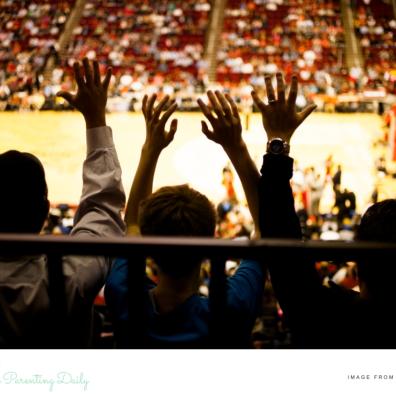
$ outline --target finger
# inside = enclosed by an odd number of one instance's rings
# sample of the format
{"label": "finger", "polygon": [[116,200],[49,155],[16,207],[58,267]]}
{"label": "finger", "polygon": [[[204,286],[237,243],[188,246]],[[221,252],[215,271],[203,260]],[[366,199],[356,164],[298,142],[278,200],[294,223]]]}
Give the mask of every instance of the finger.
{"label": "finger", "polygon": [[278,101],[283,102],[285,102],[285,86],[283,76],[281,73],[277,73],[276,75],[277,85],[277,89]]}
{"label": "finger", "polygon": [[85,74],[85,77],[87,85],[92,86],[93,84],[93,78],[92,71],[89,62],[90,61],[86,58],[84,58],[83,61],[84,70]]}
{"label": "finger", "polygon": [[146,109],[148,97],[147,94],[145,94],[142,102],[142,111],[145,118],[146,116]]}
{"label": "finger", "polygon": [[148,119],[151,119],[152,117],[152,113],[154,104],[156,100],[157,96],[156,94],[152,94],[149,99],[148,101],[146,115]]}
{"label": "finger", "polygon": [[81,71],[81,67],[80,63],[76,62],[73,65],[73,67],[75,79],[79,88],[81,88],[85,86],[85,84]]}
{"label": "finger", "polygon": [[174,113],[178,106],[177,103],[174,103],[174,104],[170,106],[168,110],[164,113],[160,121],[161,126],[164,127],[166,123],[172,114]]}
{"label": "finger", "polygon": [[209,140],[213,140],[213,132],[210,131],[208,127],[206,122],[205,121],[201,121],[202,131],[204,134]]}
{"label": "finger", "polygon": [[102,83],[103,88],[107,91],[111,80],[112,74],[112,69],[111,67],[106,70],[106,74],[104,79]]}
{"label": "finger", "polygon": [[222,110],[228,118],[232,115],[231,108],[229,104],[222,93],[219,91],[215,91],[215,94],[217,99],[220,103]]}
{"label": "finger", "polygon": [[266,77],[265,75],[265,82],[267,93],[268,102],[271,103],[271,102],[276,100],[275,95],[274,89],[272,85],[271,78],[268,74]]}
{"label": "finger", "polygon": [[313,104],[312,104],[308,106],[299,113],[298,114],[299,124],[300,124],[314,111],[317,107],[317,105]]}
{"label": "finger", "polygon": [[152,120],[153,121],[159,120],[158,119],[162,110],[167,103],[168,103],[169,97],[167,94],[160,102],[154,110]]}
{"label": "finger", "polygon": [[256,91],[252,91],[251,94],[252,97],[254,102],[261,112],[266,110],[266,106],[263,101],[259,98],[257,93]]}
{"label": "finger", "polygon": [[208,93],[207,94],[211,105],[214,111],[218,117],[220,119],[224,119],[224,114],[218,101],[216,97],[212,91],[208,91]]}
{"label": "finger", "polygon": [[100,83],[100,76],[99,65],[97,60],[96,59],[93,63],[93,78],[95,85],[99,85]]}
{"label": "finger", "polygon": [[167,135],[168,140],[168,144],[169,143],[173,140],[176,133],[178,124],[178,120],[177,119],[173,119],[170,126],[170,129]]}
{"label": "finger", "polygon": [[209,108],[201,99],[198,99],[197,101],[199,106],[201,110],[205,116],[209,121],[212,125],[216,122],[216,120]]}
{"label": "finger", "polygon": [[61,97],[66,100],[66,101],[72,105],[73,105],[74,101],[74,97],[71,93],[64,91],[59,91],[56,95],[56,96]]}
{"label": "finger", "polygon": [[298,90],[298,80],[296,75],[293,75],[292,78],[289,95],[288,100],[288,104],[290,105],[294,105],[296,101]]}
{"label": "finger", "polygon": [[226,94],[225,96],[227,100],[231,107],[232,113],[233,116],[239,120],[240,118],[238,108],[236,104],[233,100],[229,94]]}

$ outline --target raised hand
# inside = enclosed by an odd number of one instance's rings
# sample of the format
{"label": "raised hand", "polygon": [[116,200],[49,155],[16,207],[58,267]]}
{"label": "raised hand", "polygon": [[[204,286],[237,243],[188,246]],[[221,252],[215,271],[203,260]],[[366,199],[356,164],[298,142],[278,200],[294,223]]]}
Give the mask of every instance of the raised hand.
{"label": "raised hand", "polygon": [[224,95],[218,91],[214,93],[211,91],[207,91],[211,109],[199,98],[198,103],[203,113],[211,125],[212,129],[211,131],[206,122],[202,120],[202,131],[207,138],[221,145],[231,161],[237,172],[243,186],[250,211],[255,225],[256,235],[259,235],[258,230],[258,198],[257,187],[259,179],[259,174],[255,165],[249,154],[247,147],[242,138],[242,127],[237,107],[235,103],[229,95]]}
{"label": "raised hand", "polygon": [[276,138],[280,138],[289,143],[294,132],[298,127],[312,112],[317,106],[313,104],[308,106],[300,112],[297,112],[295,104],[298,90],[298,84],[297,77],[293,75],[289,95],[286,99],[285,89],[285,85],[283,77],[281,73],[276,73],[277,85],[277,99],[272,85],[270,76],[266,76],[265,79],[268,101],[267,105],[260,99],[255,91],[252,92],[252,97],[256,105],[259,109],[262,115],[263,124],[269,140]]}
{"label": "raised hand", "polygon": [[83,58],[83,66],[77,61],[73,66],[75,79],[78,87],[77,94],[71,94],[70,92],[62,91],[58,92],[57,96],[62,97],[83,114],[88,128],[92,128],[106,125],[105,116],[105,111],[107,100],[107,93],[112,73],[111,68],[107,69],[104,79],[101,81],[98,62],[94,60],[92,68],[87,58]]}
{"label": "raised hand", "polygon": [[[213,130],[210,130],[206,122],[201,120],[202,131],[207,138],[221,145],[226,152],[233,149],[237,149],[244,145],[242,137],[242,127],[237,107],[235,103],[228,94],[224,95],[218,91],[213,92],[208,90],[208,97],[212,111],[200,98],[198,103],[203,113],[211,125]],[[212,112],[213,110],[216,115],[216,117]]]}
{"label": "raised hand", "polygon": [[[146,94],[143,99],[142,111],[146,122],[146,139],[144,145],[144,147],[158,154],[166,147],[168,146],[173,139],[177,130],[177,126],[178,122],[176,118],[172,120],[169,131],[165,131],[165,124],[178,107],[177,104],[170,100],[169,96],[165,96],[155,108],[154,105],[157,97],[154,93],[149,99]],[[165,109],[168,104],[170,106],[160,118],[161,112]]]}
{"label": "raised hand", "polygon": [[[139,234],[138,221],[138,211],[140,202],[145,199],[152,193],[153,183],[156,167],[159,157],[163,149],[168,146],[173,139],[177,129],[177,119],[172,120],[169,131],[164,130],[166,123],[177,108],[177,104],[170,101],[169,97],[165,96],[155,108],[154,106],[157,96],[153,95],[149,97],[146,94],[143,99],[142,109],[146,124],[146,138],[141,153],[139,162],[131,188],[126,209],[125,220],[127,226],[128,234],[133,235]],[[168,104],[169,107],[160,118],[161,113]]]}

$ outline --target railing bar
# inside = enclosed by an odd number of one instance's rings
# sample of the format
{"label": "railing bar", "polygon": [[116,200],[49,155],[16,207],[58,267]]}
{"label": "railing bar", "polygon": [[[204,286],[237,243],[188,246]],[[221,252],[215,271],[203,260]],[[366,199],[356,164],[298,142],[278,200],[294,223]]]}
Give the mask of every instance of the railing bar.
{"label": "railing bar", "polygon": [[118,246],[127,246],[132,245],[136,247],[160,246],[163,245],[172,246],[199,247],[204,245],[210,247],[235,247],[246,248],[269,247],[317,248],[319,249],[331,247],[352,250],[356,248],[363,248],[384,247],[396,249],[396,243],[372,242],[320,241],[303,241],[295,239],[270,239],[248,240],[229,240],[210,238],[184,237],[115,237],[111,238],[99,237],[94,239],[90,238],[63,236],[41,236],[29,234],[6,234],[4,233],[0,235],[0,243],[5,245],[6,243],[35,244],[39,245],[48,244],[55,246],[60,246],[77,247],[83,245],[103,245],[107,247]]}
{"label": "railing bar", "polygon": [[165,238],[161,237],[129,238],[97,238],[49,237],[15,234],[0,234],[0,251],[4,254],[40,254],[46,251],[48,259],[48,270],[50,309],[53,327],[52,331],[53,339],[48,341],[57,347],[65,347],[68,342],[67,310],[62,262],[62,255],[104,255],[114,257],[129,257],[128,285],[129,293],[129,327],[131,338],[130,347],[147,347],[147,320],[145,308],[147,294],[145,288],[145,256],[155,250],[156,255],[171,255],[176,251],[182,256],[200,254],[204,251],[206,256],[213,258],[210,306],[212,317],[224,319],[220,322],[212,321],[210,330],[217,347],[225,343],[220,337],[226,323],[226,280],[224,272],[224,260],[230,257],[253,258],[263,260],[276,256],[277,260],[289,259],[298,266],[298,259],[311,260],[340,259],[357,260],[361,258],[375,260],[388,258],[390,266],[396,263],[396,244],[375,242],[327,242],[287,240],[229,241],[204,238]]}
{"label": "railing bar", "polygon": [[227,283],[225,271],[225,261],[217,257],[211,259],[211,276],[209,288],[209,307],[210,311],[209,332],[209,340],[211,348],[223,348],[227,347],[226,337],[227,331]]}
{"label": "railing bar", "polygon": [[14,254],[19,251],[25,254],[41,254],[44,250],[48,254],[57,254],[61,251],[63,255],[93,255],[118,256],[142,255],[154,250],[160,255],[170,254],[176,250],[182,254],[193,254],[201,253],[204,248],[206,256],[218,256],[226,259],[229,256],[264,260],[266,256],[276,255],[278,259],[313,259],[330,260],[341,259],[347,256],[349,260],[355,260],[361,258],[396,258],[396,244],[369,242],[321,242],[311,241],[305,242],[294,240],[229,241],[204,238],[157,238],[153,237],[137,238],[104,238],[88,239],[67,237],[46,237],[26,235],[10,235],[2,234],[0,238],[0,249],[3,254]]}
{"label": "railing bar", "polygon": [[65,288],[63,269],[63,260],[61,254],[49,254],[47,258],[48,288],[50,317],[50,327],[51,327],[49,344],[54,347],[58,348],[67,346],[70,335],[67,330],[67,308]]}
{"label": "railing bar", "polygon": [[128,342],[128,346],[131,348],[144,348],[148,346],[147,339],[147,320],[146,306],[147,302],[146,297],[146,283],[145,279],[146,273],[146,262],[145,256],[139,255],[133,255],[128,258]]}

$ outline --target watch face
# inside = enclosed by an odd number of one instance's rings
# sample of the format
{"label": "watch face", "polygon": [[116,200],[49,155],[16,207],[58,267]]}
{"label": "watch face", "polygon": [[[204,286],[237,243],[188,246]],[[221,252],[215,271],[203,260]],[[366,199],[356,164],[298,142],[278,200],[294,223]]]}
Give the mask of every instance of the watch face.
{"label": "watch face", "polygon": [[276,154],[280,154],[284,152],[284,146],[282,141],[280,140],[272,140],[270,143],[270,149],[271,153]]}

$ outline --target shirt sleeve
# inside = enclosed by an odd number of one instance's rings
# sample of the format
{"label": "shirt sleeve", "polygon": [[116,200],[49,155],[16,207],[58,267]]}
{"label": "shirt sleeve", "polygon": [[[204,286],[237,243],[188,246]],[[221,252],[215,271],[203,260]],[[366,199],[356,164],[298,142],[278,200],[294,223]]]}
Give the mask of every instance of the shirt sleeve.
{"label": "shirt sleeve", "polygon": [[287,156],[279,156],[270,154],[266,154],[263,161],[263,165],[261,169],[261,177],[259,183],[259,199],[260,205],[259,212],[260,230],[262,238],[291,238],[302,239],[301,229],[294,205],[294,199],[290,183],[293,172],[293,159]]}
{"label": "shirt sleeve", "polygon": [[[284,312],[289,324],[299,343],[311,342],[314,338],[312,334],[323,325],[324,318],[320,317],[322,312],[328,312],[323,308],[327,305],[325,291],[322,285],[313,261],[309,260],[280,260],[274,257],[267,263],[276,296]],[[269,238],[301,239],[302,235],[299,220],[294,207],[294,200],[290,182],[293,171],[293,159],[286,156],[278,156],[267,154],[264,158],[259,187],[260,211],[260,229],[262,237]]]}
{"label": "shirt sleeve", "polygon": [[246,313],[253,321],[258,314],[261,307],[261,301],[263,293],[266,272],[263,265],[256,261],[250,260],[242,260],[242,261],[235,274],[228,279],[228,306],[234,311],[238,311]]}
{"label": "shirt sleeve", "polygon": [[[74,227],[71,233],[71,237],[109,237],[125,235],[125,224],[121,217],[121,211],[125,205],[125,196],[121,179],[121,169],[113,141],[111,127],[100,127],[87,130],[87,157],[83,166],[83,188],[81,200],[74,219]],[[90,305],[104,283],[111,264],[111,258],[102,256],[83,256],[69,256],[64,258],[64,273],[68,290],[67,294],[74,302],[82,300]]]}
{"label": "shirt sleeve", "polygon": [[121,211],[125,205],[125,195],[122,184],[121,177],[121,169],[113,141],[111,128],[107,127],[100,127],[87,130],[87,157],[84,163],[83,170],[83,191],[79,206],[74,219],[74,227],[71,234],[73,236],[98,236],[105,237],[125,235],[125,224],[121,217]]}

